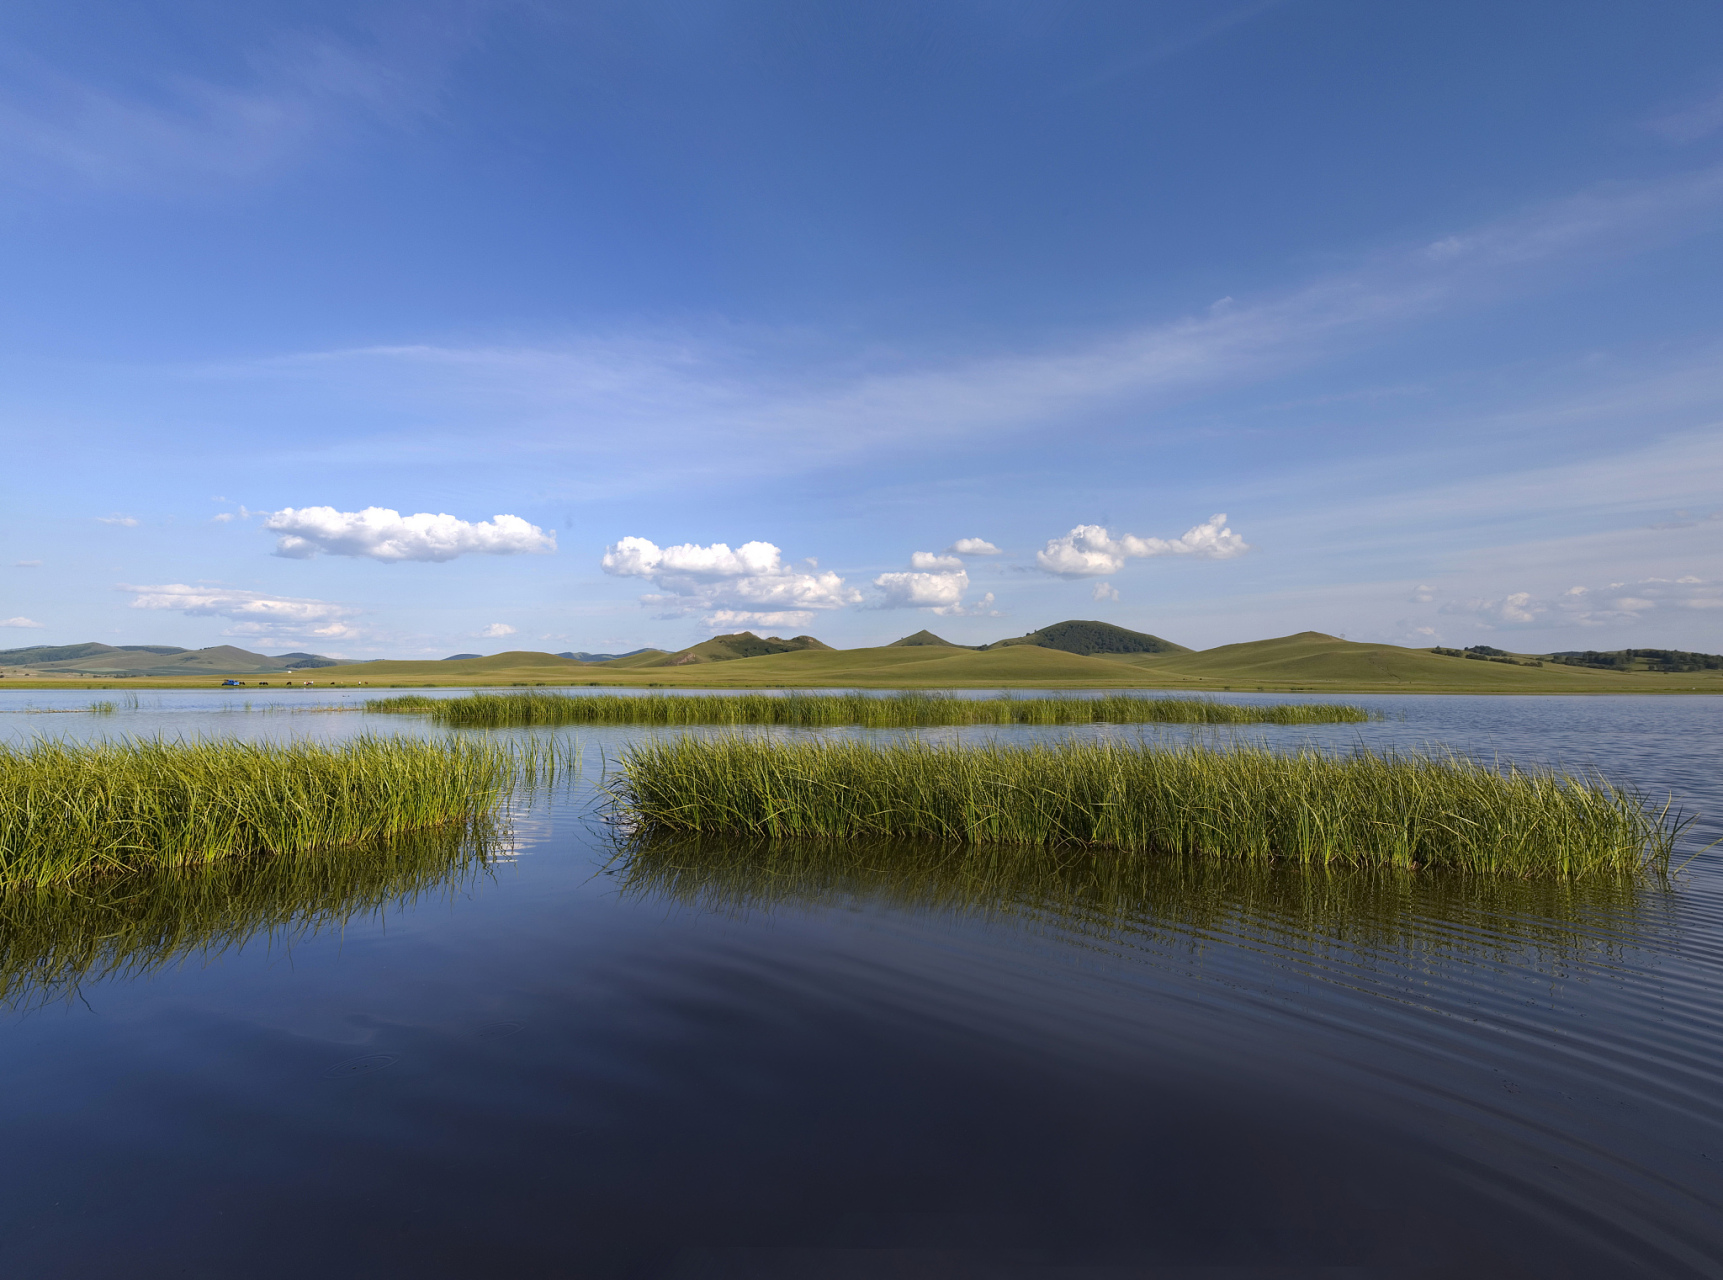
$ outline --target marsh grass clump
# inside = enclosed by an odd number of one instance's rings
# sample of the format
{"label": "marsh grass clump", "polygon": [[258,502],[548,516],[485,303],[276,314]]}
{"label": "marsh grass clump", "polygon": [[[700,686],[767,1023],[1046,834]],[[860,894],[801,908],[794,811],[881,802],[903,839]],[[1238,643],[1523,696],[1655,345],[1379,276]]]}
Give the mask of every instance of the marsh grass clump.
{"label": "marsh grass clump", "polygon": [[1061,697],[967,699],[946,695],[909,692],[886,698],[862,694],[616,695],[572,696],[561,694],[477,694],[448,700],[412,695],[368,702],[369,712],[424,714],[450,727],[546,726],[572,724],[635,725],[763,725],[810,728],[831,727],[898,728],[976,725],[1074,725],[1104,723],[1243,724],[1306,724],[1366,722],[1374,717],[1364,708],[1341,704],[1234,704],[1189,697],[1155,698],[1124,694],[1093,698]]}
{"label": "marsh grass clump", "polygon": [[1281,755],[1260,746],[1211,747],[1100,743],[971,747],[838,741],[772,742],[736,735],[649,741],[629,748],[609,785],[616,819],[630,831],[828,840],[907,839],[944,845],[1106,849],[1137,857],[1164,854],[1303,864],[1450,869],[1469,873],[1561,877],[1665,871],[1683,822],[1606,780],[1537,769],[1495,768],[1462,757],[1360,752],[1344,756],[1311,749]]}
{"label": "marsh grass clump", "polygon": [[27,747],[0,746],[0,888],[68,883],[86,876],[194,866],[249,854],[283,854],[360,845],[414,830],[470,821],[495,810],[522,779],[554,775],[557,757],[546,748],[462,740],[434,741],[365,737],[337,745],[248,743],[230,740],[122,741],[79,745],[42,740]]}

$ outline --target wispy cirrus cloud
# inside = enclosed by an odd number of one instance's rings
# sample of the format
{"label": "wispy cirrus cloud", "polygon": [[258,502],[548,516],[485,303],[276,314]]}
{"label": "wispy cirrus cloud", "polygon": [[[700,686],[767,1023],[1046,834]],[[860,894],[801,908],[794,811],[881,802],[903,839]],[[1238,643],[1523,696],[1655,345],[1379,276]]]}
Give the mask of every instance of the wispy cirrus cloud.
{"label": "wispy cirrus cloud", "polygon": [[1673,145],[1683,145],[1697,141],[1723,128],[1723,89],[1688,99],[1655,116],[1645,125],[1652,134]]}
{"label": "wispy cirrus cloud", "polygon": [[0,165],[10,182],[94,191],[122,190],[183,193],[207,189],[212,182],[247,181],[270,175],[337,139],[364,128],[409,126],[434,111],[445,69],[471,34],[480,6],[468,6],[470,17],[446,10],[433,23],[374,24],[368,49],[327,31],[287,30],[261,34],[249,47],[223,49],[199,67],[155,66],[151,76],[117,80],[98,70],[56,63],[15,42],[0,55]]}
{"label": "wispy cirrus cloud", "polygon": [[[571,452],[607,458],[602,489],[726,471],[783,473],[872,451],[939,448],[981,433],[1029,431],[1127,405],[1140,410],[1300,369],[1376,343],[1397,327],[1545,287],[1565,271],[1636,251],[1699,227],[1723,205],[1723,166],[1651,181],[1598,186],[1516,215],[1368,256],[1355,264],[1276,293],[1225,299],[1205,310],[1072,343],[971,358],[857,367],[850,352],[822,364],[800,340],[763,332],[602,334],[555,346],[470,348],[407,344],[310,353],[203,369],[201,377],[309,382],[348,395],[406,404],[466,405],[490,422],[503,410],[520,424],[498,447],[519,455]],[[471,440],[454,431],[443,442],[416,436],[414,447],[464,454]],[[674,459],[653,450],[653,443],[677,446]]]}
{"label": "wispy cirrus cloud", "polygon": [[1541,597],[1531,592],[1515,592],[1499,598],[1475,598],[1446,601],[1439,606],[1438,613],[1470,617],[1488,629],[1523,629],[1557,627],[1591,627],[1638,621],[1656,612],[1723,609],[1723,584],[1690,575],[1677,578],[1646,578],[1630,582],[1620,581],[1594,586],[1577,585],[1550,597]]}

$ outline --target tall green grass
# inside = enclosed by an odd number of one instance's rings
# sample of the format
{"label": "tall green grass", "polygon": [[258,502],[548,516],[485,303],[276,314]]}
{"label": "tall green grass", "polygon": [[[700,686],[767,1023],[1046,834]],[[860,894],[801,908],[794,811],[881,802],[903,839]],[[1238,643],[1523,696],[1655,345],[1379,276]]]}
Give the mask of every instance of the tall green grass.
{"label": "tall green grass", "polygon": [[443,699],[412,695],[367,702],[371,712],[424,714],[452,728],[580,724],[711,725],[896,728],[971,725],[1068,725],[1102,723],[1253,724],[1302,724],[1366,722],[1374,717],[1364,708],[1340,704],[1232,704],[1191,697],[1161,698],[1121,695],[1092,698],[1061,697],[972,699],[912,692],[884,698],[860,694],[619,695],[572,696],[536,693],[482,694]]}
{"label": "tall green grass", "polygon": [[1496,769],[1459,757],[1359,753],[1343,756],[1311,750],[1282,755],[1254,745],[1225,749],[1096,743],[970,747],[818,741],[778,743],[739,736],[648,741],[630,748],[610,784],[616,818],[638,832],[727,833],[774,838],[897,838],[946,844],[1110,849],[1133,855],[1174,854],[1299,863],[1451,869],[1476,873],[1558,877],[1665,870],[1682,824],[1633,793],[1602,780],[1533,769]]}
{"label": "tall green grass", "polygon": [[185,867],[252,853],[282,854],[363,844],[418,829],[468,821],[497,809],[520,779],[555,770],[556,757],[544,748],[464,740],[431,741],[367,737],[340,744],[252,744],[230,740],[126,741],[80,745],[40,741],[25,748],[0,746],[0,887],[53,885],[96,874]]}

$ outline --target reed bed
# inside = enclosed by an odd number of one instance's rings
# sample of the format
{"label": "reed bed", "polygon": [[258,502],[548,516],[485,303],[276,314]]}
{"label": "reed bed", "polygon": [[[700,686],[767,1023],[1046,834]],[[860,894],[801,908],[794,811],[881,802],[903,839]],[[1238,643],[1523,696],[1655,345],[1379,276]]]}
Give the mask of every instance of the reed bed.
{"label": "reed bed", "polygon": [[973,747],[826,741],[779,743],[735,736],[649,741],[630,748],[609,785],[616,820],[635,833],[726,833],[774,839],[909,839],[948,845],[1107,849],[1134,856],[1169,854],[1315,865],[1342,864],[1542,877],[1664,872],[1684,823],[1602,778],[1515,767],[1495,768],[1457,756],[1300,751],[1284,755],[1246,744],[1227,749],[1100,743]]}
{"label": "reed bed", "polygon": [[902,728],[973,725],[1073,725],[1102,723],[1245,724],[1305,724],[1365,722],[1375,717],[1363,708],[1341,704],[1235,704],[1188,697],[1166,698],[1120,695],[1092,698],[1060,697],[971,699],[915,692],[881,698],[862,694],[622,695],[575,696],[533,692],[514,694],[481,694],[443,699],[414,695],[368,701],[371,712],[421,714],[450,727],[495,727],[578,724],[602,724]]}
{"label": "reed bed", "polygon": [[43,740],[23,748],[0,746],[0,888],[55,886],[93,875],[188,867],[246,854],[286,854],[364,844],[419,829],[471,821],[496,809],[522,780],[554,775],[558,757],[546,747],[465,740],[426,741],[368,736],[341,744],[253,744],[229,740],[136,740],[78,745]]}

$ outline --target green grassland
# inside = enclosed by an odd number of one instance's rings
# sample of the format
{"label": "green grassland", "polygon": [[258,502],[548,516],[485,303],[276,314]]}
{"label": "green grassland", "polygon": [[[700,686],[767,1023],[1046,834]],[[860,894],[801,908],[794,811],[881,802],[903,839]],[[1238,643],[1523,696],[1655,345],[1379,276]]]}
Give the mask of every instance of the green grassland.
{"label": "green grassland", "polygon": [[[982,650],[925,642],[843,650],[774,641],[780,651],[720,659],[721,648],[735,648],[738,637],[720,637],[676,654],[649,653],[606,663],[586,664],[545,653],[518,651],[456,661],[377,661],[267,678],[273,684],[385,688],[590,685],[634,687],[757,688],[1150,688],[1197,692],[1364,692],[1532,694],[1723,693],[1723,671],[1664,673],[1534,663],[1533,656],[1510,662],[1477,660],[1390,645],[1354,642],[1314,631],[1200,651],[1077,653],[1033,643],[998,643]],[[0,687],[117,687],[95,680],[61,678],[38,681],[6,678]],[[212,679],[128,678],[124,688],[207,686]],[[673,661],[700,650],[698,661]]]}

